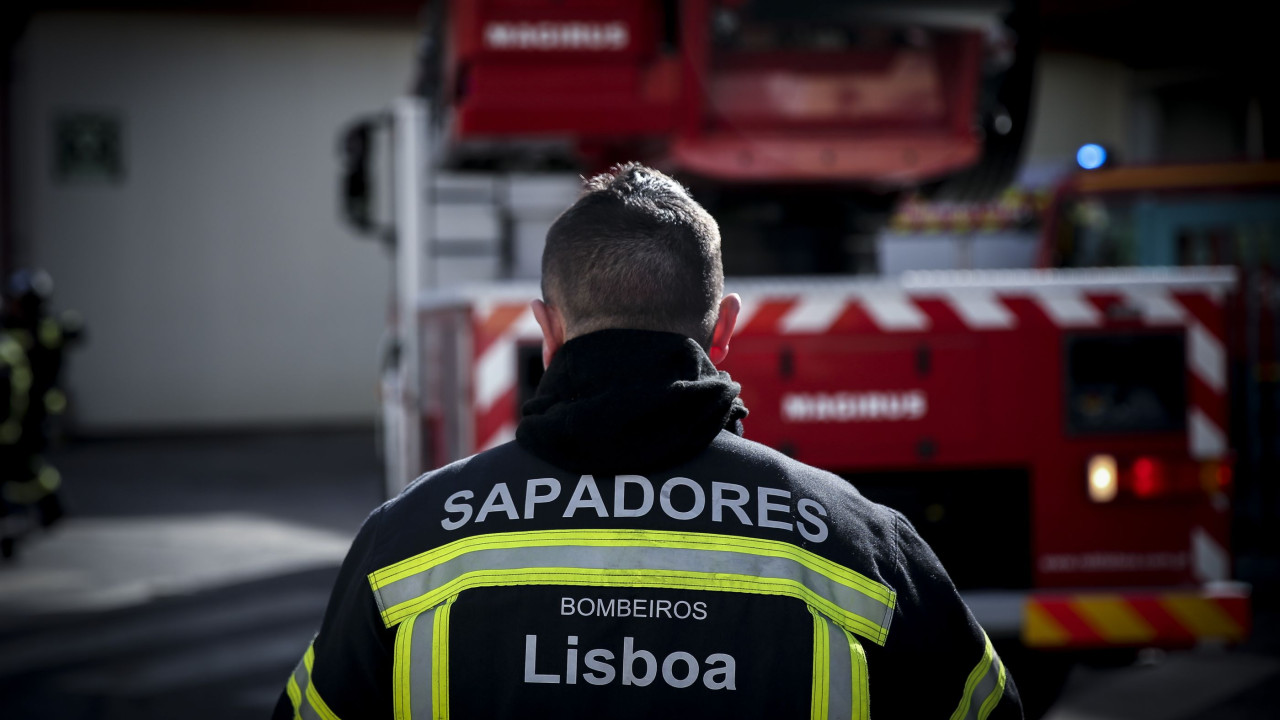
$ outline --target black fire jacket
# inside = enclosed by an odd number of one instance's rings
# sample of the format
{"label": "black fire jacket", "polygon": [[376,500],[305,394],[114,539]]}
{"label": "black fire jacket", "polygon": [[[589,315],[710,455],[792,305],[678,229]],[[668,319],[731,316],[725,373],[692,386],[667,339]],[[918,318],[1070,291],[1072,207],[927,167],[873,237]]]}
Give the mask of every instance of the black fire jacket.
{"label": "black fire jacket", "polygon": [[557,353],[533,400],[526,404],[515,441],[428,473],[368,517],[343,565],[318,634],[293,673],[277,707],[276,718],[446,717],[783,718],[1002,718],[1022,716],[1014,682],[929,547],[898,512],[866,500],[846,481],[740,437],[745,411],[727,374],[716,371],[695,341],[665,333],[611,330],[571,340]]}

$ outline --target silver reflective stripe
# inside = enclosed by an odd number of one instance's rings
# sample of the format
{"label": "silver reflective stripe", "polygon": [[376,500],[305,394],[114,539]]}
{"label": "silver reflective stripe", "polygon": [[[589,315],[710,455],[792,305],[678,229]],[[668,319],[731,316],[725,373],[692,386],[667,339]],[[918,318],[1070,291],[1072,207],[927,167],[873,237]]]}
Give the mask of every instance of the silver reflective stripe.
{"label": "silver reflective stripe", "polygon": [[319,716],[311,707],[306,698],[306,692],[309,682],[309,677],[305,665],[305,661],[300,660],[293,673],[293,678],[298,688],[300,696],[295,703],[295,711],[297,715],[305,720],[319,720]]}
{"label": "silver reflective stripe", "polygon": [[849,638],[837,624],[823,617],[828,634],[829,671],[828,709],[827,716],[830,720],[847,720],[852,717],[853,688],[852,683],[852,662]]}
{"label": "silver reflective stripe", "polygon": [[966,717],[977,718],[977,720],[985,720],[1003,695],[1004,675],[1005,671],[999,657],[993,653],[991,666],[988,672],[979,682],[976,686],[969,712]]}
{"label": "silver reflective stripe", "polygon": [[1004,667],[989,640],[984,634],[985,647],[983,658],[970,674],[961,703],[952,716],[952,720],[985,720],[999,702],[1002,696],[1006,680]]}
{"label": "silver reflective stripe", "polygon": [[[560,545],[547,547],[524,547],[473,550],[377,588],[381,607],[386,611],[427,594],[469,573],[490,570],[530,570],[568,568],[587,570],[661,570],[702,573],[711,576],[722,573],[798,582],[815,594],[885,631],[892,616],[892,605],[809,568],[794,559],[724,550],[706,550],[655,547]],[[882,643],[884,638],[872,638]]]}
{"label": "silver reflective stripe", "polygon": [[413,633],[410,640],[410,663],[409,676],[410,680],[411,716],[414,720],[431,720],[433,713],[433,678],[432,674],[435,615],[438,607],[417,616]]}
{"label": "silver reflective stripe", "polygon": [[[293,680],[299,690],[299,696],[295,702],[296,715],[304,720],[325,720],[311,704],[308,694],[317,692],[310,687],[310,673],[306,665],[306,657],[299,661],[293,673]],[[312,654],[312,649],[308,648],[307,654]]]}

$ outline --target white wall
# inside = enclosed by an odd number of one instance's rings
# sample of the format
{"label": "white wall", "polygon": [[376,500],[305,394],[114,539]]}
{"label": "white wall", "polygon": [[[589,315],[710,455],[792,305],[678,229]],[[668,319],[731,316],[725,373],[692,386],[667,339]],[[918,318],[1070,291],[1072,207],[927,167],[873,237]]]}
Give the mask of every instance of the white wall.
{"label": "white wall", "polygon": [[[416,33],[412,27],[310,21],[133,15],[37,15],[20,43],[14,93],[16,225],[20,258],[48,269],[56,280],[56,306],[83,311],[89,341],[70,358],[69,380],[81,426],[96,430],[365,421],[374,417],[377,346],[384,324],[390,270],[387,255],[375,244],[354,239],[337,217],[338,130],[355,115],[380,109],[409,82]],[[53,180],[52,121],[57,112],[82,109],[115,111],[124,119],[126,175],[120,184],[65,185]]]}
{"label": "white wall", "polygon": [[1126,153],[1130,126],[1131,72],[1119,63],[1084,56],[1047,52],[1038,57],[1036,93],[1033,100],[1030,137],[1024,153],[1024,163],[1034,169],[1038,166],[1073,165],[1075,153],[1081,144],[1095,142],[1107,145],[1122,155]]}

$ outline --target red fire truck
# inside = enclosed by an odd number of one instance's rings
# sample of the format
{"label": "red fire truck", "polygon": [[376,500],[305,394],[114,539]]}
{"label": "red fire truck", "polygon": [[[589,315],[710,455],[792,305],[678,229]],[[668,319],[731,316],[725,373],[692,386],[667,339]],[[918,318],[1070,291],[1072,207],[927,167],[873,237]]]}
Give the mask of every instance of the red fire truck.
{"label": "red fire truck", "polygon": [[1228,445],[1234,450],[1233,537],[1244,558],[1272,556],[1277,551],[1275,523],[1280,520],[1280,508],[1275,501],[1280,473],[1280,242],[1280,162],[1259,160],[1196,164],[1114,167],[1076,173],[1059,184],[1044,220],[1038,263],[1043,267],[1089,268],[1104,265],[1126,267],[1228,265],[1238,270],[1238,288],[1225,299],[1227,322],[1220,337],[1226,357],[1230,415],[1225,419]]}
{"label": "red fire truck", "polygon": [[[400,99],[389,113],[357,125],[348,136],[347,208],[356,224],[394,241],[397,286],[383,394],[389,493],[419,472],[512,439],[521,402],[533,392],[541,373],[539,336],[527,303],[538,295],[536,260],[546,226],[576,195],[577,174],[548,174],[562,164],[588,171],[616,159],[641,159],[678,173],[721,221],[729,288],[744,297],[738,336],[724,368],[743,384],[748,437],[849,478],[864,494],[904,511],[935,549],[1024,686],[1033,713],[1045,705],[1034,663],[1077,657],[1073,652],[1238,641],[1249,632],[1248,590],[1230,581],[1229,524],[1233,461],[1228,439],[1227,300],[1237,281],[1234,268],[1114,269],[909,273],[897,279],[859,279],[859,236],[903,189],[977,194],[1006,182],[1026,111],[1013,101],[1026,62],[1001,56],[994,17],[879,3],[617,2],[484,2],[435,5],[419,86],[425,97]],[[392,223],[377,223],[366,160],[377,126],[392,131]]]}
{"label": "red fire truck", "polygon": [[[387,240],[395,252],[396,288],[384,379],[387,412],[389,475],[398,482],[424,468],[417,398],[423,344],[413,308],[419,291],[467,280],[535,277],[545,226],[577,193],[576,171],[592,172],[619,160],[640,160],[677,174],[718,219],[729,244],[725,269],[730,275],[791,274],[845,275],[874,269],[874,233],[905,189],[952,197],[987,195],[1009,183],[1027,124],[1034,52],[1031,5],[1007,0],[866,0],[835,3],[818,0],[479,0],[429,3],[414,95],[354,124],[346,135],[345,212],[357,229]],[[384,143],[393,147],[387,179],[373,173],[374,151]],[[379,197],[373,188],[386,179],[392,192]]]}
{"label": "red fire truck", "polygon": [[[1228,406],[1225,299],[1235,285],[1234,269],[941,272],[909,273],[899,280],[769,279],[730,281],[745,303],[731,355],[723,366],[743,387],[748,437],[849,478],[865,495],[904,511],[937,552],[989,634],[1040,649],[1067,650],[1185,646],[1209,640],[1238,642],[1249,631],[1248,591],[1230,580],[1229,526],[1232,460],[1226,437]],[[432,465],[512,440],[520,403],[531,395],[541,374],[540,336],[527,305],[536,284],[468,285],[420,299],[424,337],[435,339],[423,360],[424,449]]]}

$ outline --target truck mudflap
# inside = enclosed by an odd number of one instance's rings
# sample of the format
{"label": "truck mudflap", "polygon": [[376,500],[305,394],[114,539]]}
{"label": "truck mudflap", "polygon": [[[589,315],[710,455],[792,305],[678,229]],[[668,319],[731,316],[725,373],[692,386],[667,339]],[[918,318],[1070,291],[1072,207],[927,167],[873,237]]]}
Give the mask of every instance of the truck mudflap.
{"label": "truck mudflap", "polygon": [[1158,588],[1040,592],[1028,594],[1022,604],[1021,639],[1026,647],[1043,649],[1076,649],[1122,647],[1185,647],[1205,643],[1239,643],[1249,636],[1251,612],[1251,588],[1244,583],[1219,583],[1201,587],[1185,588]]}

